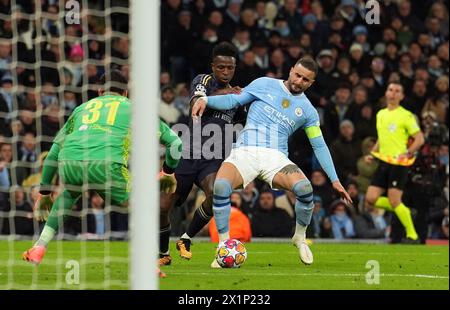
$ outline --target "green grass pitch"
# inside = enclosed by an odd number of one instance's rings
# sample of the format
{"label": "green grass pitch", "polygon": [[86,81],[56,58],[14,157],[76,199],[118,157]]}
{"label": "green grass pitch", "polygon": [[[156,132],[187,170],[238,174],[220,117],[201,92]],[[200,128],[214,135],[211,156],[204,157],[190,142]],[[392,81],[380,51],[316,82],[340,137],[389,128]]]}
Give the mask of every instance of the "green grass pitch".
{"label": "green grass pitch", "polygon": [[[192,260],[186,261],[179,258],[172,242],[171,249],[173,256],[172,265],[162,267],[168,277],[160,280],[160,289],[221,289],[267,289],[271,290],[324,289],[449,289],[449,246],[431,246],[363,244],[313,244],[314,264],[309,266],[301,265],[296,248],[287,243],[247,243],[248,259],[240,269],[213,269],[209,267],[214,255],[215,244],[204,242],[196,242],[192,249],[194,255]],[[125,289],[129,288],[128,275],[128,242],[91,242],[60,241],[52,243],[42,264],[38,268],[21,260],[21,253],[31,245],[31,241],[0,241],[0,289]],[[378,261],[380,274],[379,284],[367,284],[365,275],[375,269],[366,266],[368,261]]]}

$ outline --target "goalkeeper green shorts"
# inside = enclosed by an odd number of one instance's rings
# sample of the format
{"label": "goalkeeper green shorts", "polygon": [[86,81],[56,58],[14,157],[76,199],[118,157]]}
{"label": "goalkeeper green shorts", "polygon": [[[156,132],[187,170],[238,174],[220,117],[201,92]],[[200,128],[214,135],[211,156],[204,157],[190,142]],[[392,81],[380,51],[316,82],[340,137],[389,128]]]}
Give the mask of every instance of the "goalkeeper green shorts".
{"label": "goalkeeper green shorts", "polygon": [[59,161],[58,171],[61,181],[64,185],[65,189],[74,194],[81,193],[86,190],[94,190],[104,199],[106,204],[121,205],[129,199],[130,191],[130,180],[128,168],[122,164],[113,162],[99,161]]}

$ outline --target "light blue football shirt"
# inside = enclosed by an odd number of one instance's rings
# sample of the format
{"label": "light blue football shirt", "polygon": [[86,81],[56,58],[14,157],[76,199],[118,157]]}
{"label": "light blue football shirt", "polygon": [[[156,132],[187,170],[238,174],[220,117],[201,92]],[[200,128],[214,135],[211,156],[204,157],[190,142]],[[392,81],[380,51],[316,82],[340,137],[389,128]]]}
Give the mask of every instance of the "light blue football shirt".
{"label": "light blue football shirt", "polygon": [[248,111],[246,126],[241,132],[234,147],[251,146],[255,146],[276,149],[288,156],[288,139],[298,128],[307,128],[313,126],[320,126],[318,113],[304,93],[298,95],[294,95],[287,89],[282,80],[264,77],[255,80],[250,84],[238,95],[216,96],[208,97],[208,106],[217,109],[227,109],[234,106],[252,103]]}

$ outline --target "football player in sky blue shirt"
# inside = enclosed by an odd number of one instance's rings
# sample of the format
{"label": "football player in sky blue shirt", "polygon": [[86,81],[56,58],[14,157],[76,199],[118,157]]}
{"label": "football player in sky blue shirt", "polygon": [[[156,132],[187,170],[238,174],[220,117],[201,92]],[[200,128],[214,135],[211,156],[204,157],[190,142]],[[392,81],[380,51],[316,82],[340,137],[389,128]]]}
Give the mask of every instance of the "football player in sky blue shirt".
{"label": "football player in sky blue shirt", "polygon": [[[301,58],[291,69],[288,80],[284,81],[265,77],[256,79],[238,94],[199,98],[195,103],[192,109],[192,116],[195,120],[202,115],[206,107],[221,110],[226,110],[242,105],[251,104],[249,108],[246,125],[239,137],[230,155],[224,162],[218,172],[214,185],[213,211],[219,234],[220,242],[229,238],[230,195],[234,189],[245,186],[256,178],[260,178],[268,183],[274,188],[292,191],[296,196],[295,212],[296,216],[296,229],[292,240],[299,250],[300,258],[303,263],[310,265],[313,261],[313,256],[305,240],[306,230],[311,221],[313,209],[313,193],[311,184],[302,171],[292,162],[288,158],[288,137],[299,128],[304,128],[318,160],[331,181],[334,188],[345,202],[351,204],[352,200],[338,179],[330,153],[321,133],[318,113],[304,93],[313,83],[317,74],[317,65],[313,59],[309,57]],[[211,267],[220,267],[214,260]]]}

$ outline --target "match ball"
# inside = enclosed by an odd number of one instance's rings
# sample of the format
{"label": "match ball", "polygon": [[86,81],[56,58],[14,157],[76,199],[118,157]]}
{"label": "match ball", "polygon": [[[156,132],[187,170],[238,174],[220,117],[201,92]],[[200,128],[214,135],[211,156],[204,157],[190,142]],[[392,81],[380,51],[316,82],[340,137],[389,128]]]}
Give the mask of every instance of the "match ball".
{"label": "match ball", "polygon": [[246,260],[247,256],[247,252],[245,246],[239,240],[233,239],[227,239],[227,240],[220,242],[218,246],[216,256],[216,260],[222,268],[239,268]]}

